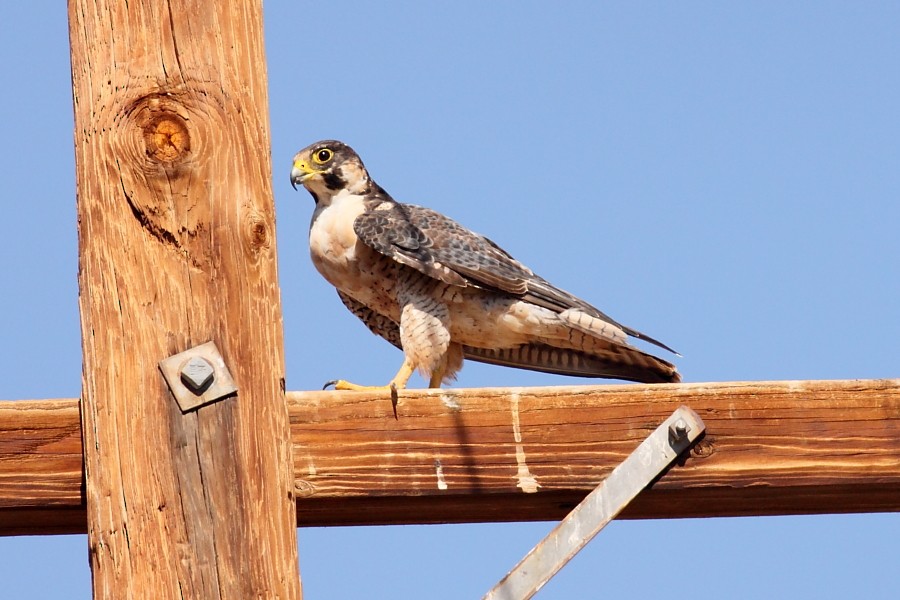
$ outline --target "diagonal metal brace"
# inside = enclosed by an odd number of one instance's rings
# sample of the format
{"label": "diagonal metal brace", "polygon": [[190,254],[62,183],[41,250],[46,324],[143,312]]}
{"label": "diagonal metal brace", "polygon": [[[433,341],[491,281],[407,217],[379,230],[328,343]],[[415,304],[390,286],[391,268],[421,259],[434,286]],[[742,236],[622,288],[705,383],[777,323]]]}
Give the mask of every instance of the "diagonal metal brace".
{"label": "diagonal metal brace", "polygon": [[652,433],[620,464],[492,589],[484,596],[483,600],[524,600],[530,598],[644,489],[666,469],[684,451],[706,430],[702,419],[688,407],[681,406]]}

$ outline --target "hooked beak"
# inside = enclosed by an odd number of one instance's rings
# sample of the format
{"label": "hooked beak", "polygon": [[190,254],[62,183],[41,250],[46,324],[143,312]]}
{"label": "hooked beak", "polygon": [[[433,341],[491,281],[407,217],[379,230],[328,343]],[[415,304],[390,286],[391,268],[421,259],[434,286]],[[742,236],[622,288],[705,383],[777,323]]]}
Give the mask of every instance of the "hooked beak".
{"label": "hooked beak", "polygon": [[313,175],[321,172],[314,169],[304,160],[297,159],[293,164],[291,172],[291,185],[296,191],[297,187],[297,184],[302,184],[308,178]]}
{"label": "hooked beak", "polygon": [[295,163],[291,171],[291,179],[290,177],[292,187],[296,190],[298,184],[302,184],[303,181],[308,174],[304,171],[298,168]]}

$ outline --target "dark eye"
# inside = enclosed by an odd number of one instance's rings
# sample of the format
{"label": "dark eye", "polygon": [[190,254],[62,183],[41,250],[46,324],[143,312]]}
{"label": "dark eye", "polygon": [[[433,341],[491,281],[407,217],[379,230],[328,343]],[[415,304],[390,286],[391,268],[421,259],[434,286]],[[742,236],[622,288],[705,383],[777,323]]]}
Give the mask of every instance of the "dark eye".
{"label": "dark eye", "polygon": [[313,156],[314,161],[319,164],[323,164],[327,162],[332,158],[334,154],[332,150],[327,148],[324,148],[317,151]]}

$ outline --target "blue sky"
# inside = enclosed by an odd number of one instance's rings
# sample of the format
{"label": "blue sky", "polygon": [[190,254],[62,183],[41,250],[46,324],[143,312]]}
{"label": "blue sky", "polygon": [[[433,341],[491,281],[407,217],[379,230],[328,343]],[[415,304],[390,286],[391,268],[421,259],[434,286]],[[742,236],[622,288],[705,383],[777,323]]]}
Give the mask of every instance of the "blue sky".
{"label": "blue sky", "polygon": [[[383,384],[398,368],[401,354],[357,323],[309,263],[306,234],[313,200],[287,183],[293,152],[320,138],[338,138],[357,148],[375,179],[400,201],[430,206],[489,236],[544,277],[595,304],[609,314],[678,348],[685,381],[896,378],[900,328],[900,4],[888,2],[610,3],[466,2],[433,6],[422,3],[306,3],[271,0],[265,6],[273,161],[289,390],[316,389],[331,378]],[[7,3],[0,6],[5,141],[0,150],[5,176],[4,217],[0,222],[0,335],[0,399],[75,397],[81,393],[72,107],[66,14],[60,2]],[[673,596],[680,588],[725,598],[891,598],[896,594],[900,516],[869,515],[615,522],[548,585],[538,598]],[[551,527],[552,523],[299,529],[301,570],[307,598],[480,598]],[[0,574],[5,596],[18,598],[90,598],[86,537],[0,538]],[[549,375],[470,364],[460,373],[459,387],[584,383]]]}

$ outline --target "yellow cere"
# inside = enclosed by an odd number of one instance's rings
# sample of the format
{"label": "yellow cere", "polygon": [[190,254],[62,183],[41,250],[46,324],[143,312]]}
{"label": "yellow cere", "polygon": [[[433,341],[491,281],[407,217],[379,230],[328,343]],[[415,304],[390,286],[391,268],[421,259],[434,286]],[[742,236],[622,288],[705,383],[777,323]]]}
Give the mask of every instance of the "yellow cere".
{"label": "yellow cere", "polygon": [[321,173],[321,171],[316,170],[311,167],[305,160],[298,160],[294,162],[294,168],[302,171],[308,174]]}

